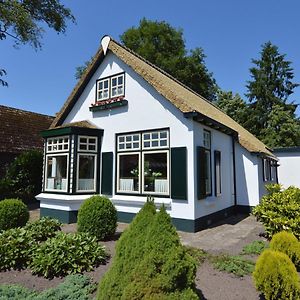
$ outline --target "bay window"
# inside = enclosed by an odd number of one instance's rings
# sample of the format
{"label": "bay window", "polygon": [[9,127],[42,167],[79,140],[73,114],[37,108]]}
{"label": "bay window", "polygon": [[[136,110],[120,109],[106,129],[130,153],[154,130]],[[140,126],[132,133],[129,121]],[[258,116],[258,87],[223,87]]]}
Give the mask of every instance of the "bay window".
{"label": "bay window", "polygon": [[117,135],[117,193],[142,194],[146,194],[169,195],[169,130],[155,130],[151,131],[129,134]]}

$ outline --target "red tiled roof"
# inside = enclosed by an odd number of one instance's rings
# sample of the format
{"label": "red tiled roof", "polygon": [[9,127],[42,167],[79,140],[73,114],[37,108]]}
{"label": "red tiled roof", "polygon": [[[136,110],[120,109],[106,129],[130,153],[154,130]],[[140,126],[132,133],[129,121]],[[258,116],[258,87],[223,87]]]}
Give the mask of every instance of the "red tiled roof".
{"label": "red tiled roof", "polygon": [[19,153],[27,150],[34,149],[43,149],[43,140],[39,133],[43,130],[47,130],[53,121],[53,117],[9,107],[0,105],[0,152]]}

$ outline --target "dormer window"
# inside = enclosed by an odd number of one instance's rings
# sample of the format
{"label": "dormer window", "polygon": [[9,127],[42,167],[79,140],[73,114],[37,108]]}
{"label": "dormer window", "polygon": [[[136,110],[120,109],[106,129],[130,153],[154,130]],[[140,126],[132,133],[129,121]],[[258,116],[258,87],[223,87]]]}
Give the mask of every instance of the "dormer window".
{"label": "dormer window", "polygon": [[123,72],[122,74],[114,75],[113,76],[104,78],[97,81],[97,85],[96,101],[99,101],[111,99],[124,96],[124,85],[125,77]]}

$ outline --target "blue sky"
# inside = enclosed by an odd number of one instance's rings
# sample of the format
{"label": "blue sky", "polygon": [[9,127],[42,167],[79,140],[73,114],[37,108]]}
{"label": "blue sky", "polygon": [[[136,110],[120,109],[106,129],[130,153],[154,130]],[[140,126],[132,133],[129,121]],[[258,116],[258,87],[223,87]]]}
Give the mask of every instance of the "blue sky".
{"label": "blue sky", "polygon": [[[300,83],[300,52],[299,23],[300,0],[208,0],[187,0],[183,1],[159,0],[145,1],[141,0],[87,1],[61,1],[71,9],[77,20],[77,24],[69,24],[65,35],[58,35],[52,31],[45,28],[42,51],[36,51],[28,45],[22,46],[17,49],[13,48],[13,42],[9,39],[0,42],[0,67],[5,68],[8,73],[5,79],[10,83],[8,88],[0,87],[0,104],[51,115],[58,112],[76,83],[74,75],[76,67],[81,65],[93,55],[99,46],[101,37],[106,33],[119,41],[120,34],[130,27],[138,25],[140,18],[145,17],[152,20],[164,20],[168,22],[174,27],[183,29],[187,48],[202,47],[207,57],[206,62],[209,71],[213,72],[219,86],[225,90],[231,90],[244,96],[246,81],[250,79],[249,69],[252,65],[250,59],[259,57],[260,46],[265,42],[270,41],[279,47],[279,52],[287,54],[287,59],[293,62],[295,81]],[[300,88],[298,88],[290,99],[300,104]]]}

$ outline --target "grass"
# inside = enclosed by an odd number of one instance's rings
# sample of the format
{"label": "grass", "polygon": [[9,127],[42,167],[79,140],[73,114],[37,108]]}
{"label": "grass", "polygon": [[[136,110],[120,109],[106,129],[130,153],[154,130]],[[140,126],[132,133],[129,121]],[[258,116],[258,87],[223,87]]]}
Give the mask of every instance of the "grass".
{"label": "grass", "polygon": [[264,241],[258,240],[256,240],[250,243],[245,246],[244,247],[241,253],[241,255],[260,255],[267,247],[268,249],[268,243]]}
{"label": "grass", "polygon": [[252,273],[254,269],[255,263],[240,256],[232,256],[225,254],[217,256],[211,256],[210,260],[213,264],[214,268],[218,269],[218,270],[227,272],[228,273],[232,273],[236,275],[237,276],[242,277],[245,275],[251,274]]}
{"label": "grass", "polygon": [[188,254],[193,257],[196,261],[198,266],[200,266],[205,260],[209,255],[208,253],[201,249],[188,246],[185,246],[185,248]]}

